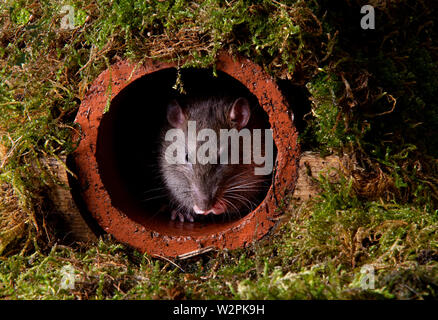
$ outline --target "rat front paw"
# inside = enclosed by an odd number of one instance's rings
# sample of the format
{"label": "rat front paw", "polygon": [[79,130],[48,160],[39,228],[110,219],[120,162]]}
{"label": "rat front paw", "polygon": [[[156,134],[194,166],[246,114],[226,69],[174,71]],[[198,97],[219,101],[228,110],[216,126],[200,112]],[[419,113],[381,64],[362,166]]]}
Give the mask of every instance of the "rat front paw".
{"label": "rat front paw", "polygon": [[171,215],[171,220],[174,221],[178,216],[178,218],[180,222],[184,222],[186,220],[190,222],[194,222],[194,217],[191,212],[185,212],[183,213],[176,210],[172,210]]}

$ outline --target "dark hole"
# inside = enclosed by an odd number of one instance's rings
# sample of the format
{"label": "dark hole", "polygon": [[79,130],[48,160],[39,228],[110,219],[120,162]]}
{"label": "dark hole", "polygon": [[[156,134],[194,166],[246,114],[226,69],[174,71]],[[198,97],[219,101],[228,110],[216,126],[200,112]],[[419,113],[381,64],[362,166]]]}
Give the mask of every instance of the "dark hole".
{"label": "dark hole", "polygon": [[[96,156],[98,163],[100,175],[105,186],[111,197],[112,205],[120,210],[137,222],[148,227],[155,226],[157,231],[165,228],[167,232],[178,229],[180,235],[182,230],[190,234],[199,230],[206,232],[211,226],[220,224],[225,226],[232,222],[232,217],[225,215],[196,217],[195,223],[170,221],[169,199],[160,176],[157,161],[161,131],[166,121],[166,107],[170,100],[179,97],[180,93],[173,88],[177,78],[177,71],[173,67],[143,77],[133,82],[113,98],[110,109],[103,117],[99,130]],[[219,72],[216,78],[211,70],[205,69],[185,69],[180,72],[185,94],[192,96],[201,96],[215,95],[219,93],[246,97],[254,107],[255,116],[263,118],[266,128],[270,127],[267,115],[259,105],[256,97],[241,83],[225,73]],[[259,201],[261,203],[269,187],[267,184],[266,191]],[[247,213],[242,213],[237,219]]]}
{"label": "dark hole", "polygon": [[294,85],[291,81],[287,80],[279,80],[277,83],[281,92],[288,102],[289,106],[293,111],[294,117],[294,124],[297,130],[300,134],[304,133],[307,126],[306,117],[310,114],[311,110],[311,103],[309,99],[311,95],[305,86]]}

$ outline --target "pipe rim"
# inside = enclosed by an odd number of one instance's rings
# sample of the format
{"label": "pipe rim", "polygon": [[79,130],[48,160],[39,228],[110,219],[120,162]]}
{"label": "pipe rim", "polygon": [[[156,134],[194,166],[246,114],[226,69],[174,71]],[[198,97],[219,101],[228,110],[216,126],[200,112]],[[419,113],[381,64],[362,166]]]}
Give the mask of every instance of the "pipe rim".
{"label": "pipe rim", "polygon": [[207,248],[218,249],[243,247],[263,237],[277,224],[279,213],[277,209],[286,195],[293,191],[297,178],[299,154],[298,135],[292,121],[293,115],[274,80],[258,65],[245,58],[232,56],[222,51],[218,56],[216,68],[241,82],[258,100],[260,105],[268,115],[277,149],[276,163],[273,174],[273,181],[263,201],[256,209],[232,223],[224,230],[204,236],[180,235],[163,234],[131,220],[125,213],[112,206],[110,196],[99,175],[96,154],[99,124],[107,107],[108,97],[108,86],[111,80],[111,95],[112,99],[133,81],[154,72],[170,68],[177,68],[177,64],[147,60],[142,65],[121,61],[113,65],[98,76],[89,89],[80,106],[75,122],[81,126],[82,132],[80,143],[73,155],[76,165],[82,196],[90,213],[100,226],[118,240],[148,254],[175,257]]}

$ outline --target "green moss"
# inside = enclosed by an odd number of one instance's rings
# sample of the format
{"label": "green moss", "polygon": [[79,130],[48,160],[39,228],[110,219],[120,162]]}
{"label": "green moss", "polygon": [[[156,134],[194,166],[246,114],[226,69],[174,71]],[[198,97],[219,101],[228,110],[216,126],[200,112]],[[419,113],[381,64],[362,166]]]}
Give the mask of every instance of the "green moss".
{"label": "green moss", "polygon": [[[302,49],[306,40],[313,36],[310,29],[303,30],[312,18],[309,11],[301,1],[292,2],[288,5],[267,1],[250,2],[241,0],[231,3],[223,1],[155,1],[151,2],[119,0],[115,1],[71,1],[66,9],[64,1],[8,1],[0,2],[0,24],[6,26],[1,30],[0,73],[0,128],[2,133],[0,143],[9,151],[7,160],[2,168],[1,180],[13,186],[26,210],[36,224],[41,223],[42,194],[50,182],[56,182],[50,171],[39,162],[41,158],[50,157],[60,158],[71,153],[77,145],[72,139],[73,134],[79,130],[72,121],[87,87],[99,73],[120,58],[127,58],[140,62],[149,56],[155,59],[180,61],[191,57],[182,67],[205,67],[213,65],[218,51],[227,49],[254,58],[272,73],[280,74],[292,71],[305,55]],[[62,20],[71,12],[74,19],[73,29],[63,28]],[[111,97],[111,86],[107,90],[109,102]]]}
{"label": "green moss", "polygon": [[[437,298],[438,247],[437,222],[438,184],[437,139],[438,113],[438,69],[436,61],[436,28],[431,23],[437,15],[436,7],[423,7],[422,2],[398,1],[389,9],[376,9],[379,26],[374,32],[359,30],[359,9],[354,2],[314,1],[154,1],[102,0],[69,2],[74,10],[74,30],[60,29],[63,1],[0,1],[0,140],[7,156],[1,167],[0,180],[12,189],[33,228],[25,228],[22,247],[35,246],[27,255],[12,255],[0,261],[0,297],[10,299],[212,299],[254,298],[263,299]],[[212,253],[191,260],[172,263],[142,255],[108,239],[92,247],[45,246],[35,240],[46,234],[44,197],[45,189],[56,180],[41,159],[66,156],[76,148],[71,134],[81,129],[71,123],[87,88],[100,72],[121,58],[140,62],[146,58],[179,61],[182,67],[212,67],[219,49],[243,55],[260,64],[274,77],[307,87],[313,103],[311,112],[305,118],[308,127],[299,137],[310,148],[325,153],[342,152],[357,160],[367,174],[380,172],[391,179],[395,189],[368,198],[353,188],[353,176],[343,176],[335,183],[322,176],[319,182],[322,191],[316,199],[298,208],[288,209],[286,201],[277,209],[285,212],[286,222],[274,235],[245,249]],[[372,266],[375,271],[375,289],[363,288],[363,266]],[[73,268],[76,276],[75,289],[62,289],[65,268]],[[178,88],[184,87],[174,79]]]}
{"label": "green moss", "polygon": [[[436,296],[438,266],[436,249],[438,245],[437,213],[420,211],[415,208],[368,203],[352,207],[350,201],[341,195],[346,190],[341,188],[336,192],[326,189],[322,194],[327,201],[315,201],[314,205],[306,207],[298,217],[289,212],[290,218],[273,237],[247,249],[230,252],[220,252],[189,261],[176,262],[178,267],[164,260],[160,261],[133,251],[110,240],[101,241],[97,246],[80,250],[55,246],[48,255],[37,253],[27,257],[13,256],[0,263],[0,297],[11,299],[69,299],[76,298],[101,299],[173,299],[178,298],[205,299],[343,299],[432,298]],[[62,289],[65,266],[72,266],[76,276],[74,289]],[[375,274],[374,288],[364,288],[364,266],[373,266]]]}
{"label": "green moss", "polygon": [[334,148],[340,148],[344,143],[346,138],[345,133],[345,126],[342,117],[342,112],[337,102],[338,96],[341,89],[341,82],[329,75],[320,74],[317,78],[307,85],[309,91],[312,96],[313,102],[313,109],[312,107],[313,118],[312,123],[308,126],[309,130],[313,130],[310,134],[314,138],[317,145],[325,147],[330,150]]}

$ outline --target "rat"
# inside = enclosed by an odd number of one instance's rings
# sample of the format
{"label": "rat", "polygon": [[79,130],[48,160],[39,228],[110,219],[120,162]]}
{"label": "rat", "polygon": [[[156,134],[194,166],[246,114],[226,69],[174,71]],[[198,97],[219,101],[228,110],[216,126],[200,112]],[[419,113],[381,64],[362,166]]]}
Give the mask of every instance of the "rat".
{"label": "rat", "polygon": [[[219,138],[221,129],[233,129],[240,130],[246,128],[250,129],[263,128],[256,116],[252,114],[249,100],[243,97],[211,96],[209,97],[188,97],[176,99],[169,102],[166,115],[167,121],[162,134],[159,161],[160,172],[173,206],[171,214],[171,221],[177,218],[182,222],[187,221],[194,222],[196,216],[203,215],[241,214],[245,210],[252,211],[257,204],[256,202],[262,192],[267,190],[269,175],[256,175],[254,169],[257,165],[253,161],[242,163],[243,154],[251,152],[250,148],[244,151],[242,141],[239,142],[239,164],[233,164],[229,161],[223,164],[219,154],[224,151],[217,138],[217,163],[193,161],[190,155],[190,146],[200,148],[204,141],[190,141],[194,139],[188,135],[189,122],[196,122],[196,133],[203,129],[212,129]],[[169,163],[165,155],[166,150],[174,141],[168,141],[164,136],[169,129],[179,129],[185,134],[181,147],[184,159],[177,163]],[[229,143],[228,159],[231,158],[231,147]]]}

